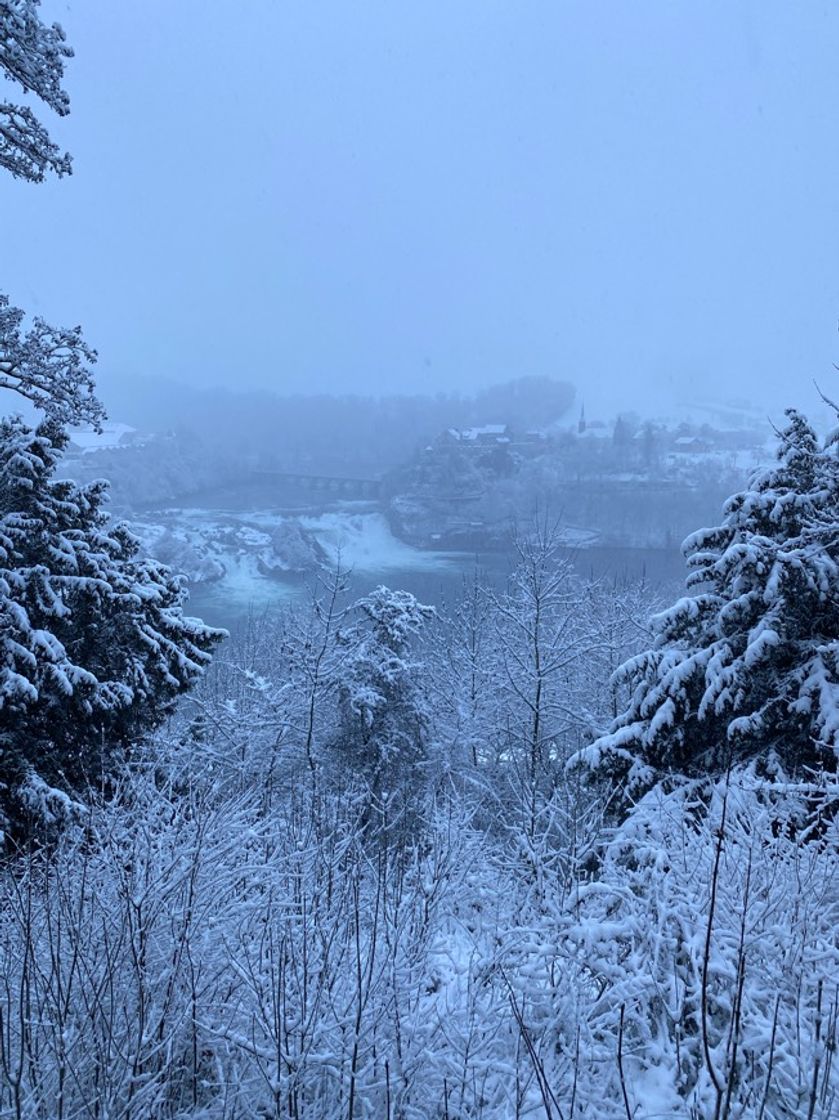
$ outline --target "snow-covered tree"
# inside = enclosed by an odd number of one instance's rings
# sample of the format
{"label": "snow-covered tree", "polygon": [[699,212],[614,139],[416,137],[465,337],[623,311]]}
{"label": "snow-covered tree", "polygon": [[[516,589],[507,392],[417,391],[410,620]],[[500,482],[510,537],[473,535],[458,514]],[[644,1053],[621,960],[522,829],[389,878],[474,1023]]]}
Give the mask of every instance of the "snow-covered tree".
{"label": "snow-covered tree", "polygon": [[778,465],[755,475],[749,488],[727,500],[721,526],[692,534],[683,545],[689,571],[687,585],[693,592],[653,619],[654,646],[623,664],[618,675],[632,686],[632,700],[608,733],[582,754],[590,763],[627,778],[627,792],[632,798],[669,772],[701,777],[753,759],[795,775],[810,768],[835,770],[839,745],[839,462],[835,438],[822,447],[805,417],[788,409],[786,426],[779,434]]}
{"label": "snow-covered tree", "polygon": [[[1,0],[0,5],[0,69],[6,77],[40,100],[61,117],[69,113],[69,97],[62,87],[65,59],[72,57],[72,49],[66,44],[63,29],[57,24],[45,25],[38,15],[40,0]],[[52,141],[47,130],[29,107],[2,101],[0,105],[0,166],[16,177],[35,182],[42,182],[47,172],[62,176],[71,173],[71,158]]]}
{"label": "snow-covered tree", "polygon": [[96,397],[91,367],[96,361],[96,352],[83,341],[80,327],[56,329],[37,316],[28,330],[24,329],[25,312],[11,305],[7,296],[0,294],[0,389],[8,389],[27,399],[50,418],[62,425],[88,423],[98,427],[105,415],[103,407]]}
{"label": "snow-covered tree", "polygon": [[449,754],[452,764],[465,764],[475,769],[488,763],[496,753],[494,743],[497,720],[495,710],[497,695],[495,671],[497,667],[493,639],[493,603],[479,570],[476,566],[469,578],[464,578],[460,596],[443,615],[444,631],[432,650],[433,700],[436,723],[449,745]]}
{"label": "snow-covered tree", "polygon": [[0,423],[0,825],[15,832],[39,815],[45,819],[70,796],[105,780],[143,734],[164,720],[175,698],[196,680],[221,634],[182,614],[185,593],[181,580],[160,564],[137,557],[139,544],[124,526],[111,524],[103,508],[108,486],[101,482],[85,487],[52,478],[67,436],[51,421],[34,430],[16,418]]}
{"label": "snow-covered tree", "polygon": [[351,768],[366,780],[375,799],[403,789],[425,758],[429,739],[429,715],[422,691],[417,684],[419,666],[412,656],[412,642],[434,615],[434,609],[418,602],[412,594],[380,586],[368,595],[358,600],[352,610],[356,620],[344,628],[338,638],[346,653],[338,686],[339,720],[337,747]]}
{"label": "snow-covered tree", "polygon": [[[15,391],[61,424],[92,423],[97,429],[104,417],[104,408],[95,396],[91,369],[97,355],[83,340],[80,327],[56,329],[37,316],[28,330],[23,330],[25,312],[11,305],[7,296],[0,293],[0,388]],[[38,16],[39,0],[0,0],[0,72],[62,116],[69,112],[69,99],[62,86],[65,59],[73,56],[59,24],[45,25]],[[0,166],[16,177],[40,183],[50,169],[60,176],[71,172],[70,156],[62,155],[30,108],[0,101]]]}
{"label": "snow-covered tree", "polygon": [[557,762],[567,757],[569,744],[576,744],[580,726],[587,722],[579,691],[591,650],[590,636],[583,623],[586,592],[562,546],[560,526],[538,518],[527,531],[514,538],[515,564],[506,593],[492,595],[498,664],[494,687],[501,702],[498,741],[502,756],[514,768],[533,803],[530,812],[535,813],[538,792],[552,788],[558,772]]}

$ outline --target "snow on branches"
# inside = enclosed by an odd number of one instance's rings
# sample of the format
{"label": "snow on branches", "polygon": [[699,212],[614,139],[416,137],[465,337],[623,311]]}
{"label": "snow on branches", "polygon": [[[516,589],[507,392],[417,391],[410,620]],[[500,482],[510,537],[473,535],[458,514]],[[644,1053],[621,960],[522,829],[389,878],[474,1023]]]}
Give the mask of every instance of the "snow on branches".
{"label": "snow on branches", "polygon": [[357,772],[367,777],[374,799],[387,793],[384,783],[395,789],[410,782],[412,769],[423,761],[428,745],[428,715],[425,698],[416,681],[418,667],[411,655],[412,641],[435,615],[434,609],[420,603],[410,593],[381,586],[356,602],[350,613],[356,618],[341,630],[338,639],[344,652],[344,661],[338,687],[339,729],[336,745]]}
{"label": "snow on branches", "polygon": [[105,415],[104,408],[95,395],[95,387],[91,368],[97,358],[96,352],[84,342],[80,327],[56,329],[37,317],[28,331],[23,330],[25,312],[11,305],[7,296],[0,294],[0,388],[10,390],[27,399],[61,425],[89,423],[98,430]]}
{"label": "snow on branches", "polygon": [[839,739],[839,461],[833,446],[822,447],[804,416],[788,409],[786,426],[779,434],[778,465],[755,475],[749,489],[727,500],[721,526],[692,534],[683,545],[689,571],[687,585],[693,592],[653,619],[654,641],[650,649],[626,662],[616,675],[632,687],[632,700],[607,733],[576,758],[626,777],[631,797],[668,772],[698,776],[761,757],[793,774],[808,768],[836,768]]}
{"label": "snow on branches", "polygon": [[[0,5],[0,70],[27,93],[33,94],[62,117],[69,112],[69,97],[62,87],[65,59],[72,57],[72,49],[66,44],[63,29],[57,24],[46,26],[38,16],[39,0],[1,0]],[[60,177],[71,173],[71,157],[59,149],[30,108],[0,101],[0,165],[15,177],[41,183],[49,170]]]}
{"label": "snow on branches", "polygon": [[0,423],[0,791],[0,813],[13,830],[25,808],[24,790],[32,788],[34,778],[76,794],[92,781],[100,782],[143,735],[164,720],[175,698],[196,681],[222,634],[182,615],[185,592],[181,580],[162,565],[138,557],[138,542],[124,526],[111,524],[103,508],[108,486],[101,482],[85,487],[52,478],[67,436],[49,422],[34,431],[16,418]]}

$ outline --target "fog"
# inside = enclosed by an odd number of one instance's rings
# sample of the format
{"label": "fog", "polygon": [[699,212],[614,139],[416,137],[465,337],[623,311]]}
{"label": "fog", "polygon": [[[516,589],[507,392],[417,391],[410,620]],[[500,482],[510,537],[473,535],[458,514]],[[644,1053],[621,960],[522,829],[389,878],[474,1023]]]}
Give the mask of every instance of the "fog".
{"label": "fog", "polygon": [[100,354],[99,387],[117,419],[138,395],[165,396],[159,381],[298,394],[469,393],[523,375],[570,380],[589,412],[612,418],[623,408],[658,416],[683,401],[744,399],[775,415],[783,404],[814,404],[813,377],[829,388],[837,355],[839,227],[835,130],[839,85],[835,56],[839,16],[834,6],[756,2],[599,4],[460,0],[456,3],[322,2],[172,0],[43,0],[43,17],[62,21],[75,52],[65,78],[73,112],[49,127],[74,158],[73,176],[34,188],[6,177],[0,183],[4,271],[13,301],[56,322],[80,322]]}

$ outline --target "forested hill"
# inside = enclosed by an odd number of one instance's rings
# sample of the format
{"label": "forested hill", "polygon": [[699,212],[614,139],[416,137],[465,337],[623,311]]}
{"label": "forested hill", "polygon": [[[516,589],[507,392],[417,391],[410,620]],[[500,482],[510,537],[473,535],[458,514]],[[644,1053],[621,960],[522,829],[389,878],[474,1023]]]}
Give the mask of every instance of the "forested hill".
{"label": "forested hill", "polygon": [[126,438],[119,446],[87,455],[74,468],[77,477],[109,477],[115,500],[123,508],[187,497],[194,491],[246,479],[255,470],[378,478],[400,464],[450,426],[492,423],[500,415],[521,429],[540,423],[554,423],[567,414],[574,399],[574,387],[566,381],[543,377],[521,377],[468,396],[295,396],[215,390],[197,391],[154,379],[138,379],[132,392],[116,386],[108,401],[110,413],[134,429],[136,439]]}

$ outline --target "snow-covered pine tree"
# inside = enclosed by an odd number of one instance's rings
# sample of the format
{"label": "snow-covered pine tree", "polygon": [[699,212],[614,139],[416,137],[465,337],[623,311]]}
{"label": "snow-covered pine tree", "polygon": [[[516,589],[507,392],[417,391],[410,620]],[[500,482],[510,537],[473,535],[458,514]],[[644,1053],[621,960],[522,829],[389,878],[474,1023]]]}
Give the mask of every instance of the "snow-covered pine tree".
{"label": "snow-covered pine tree", "polygon": [[84,487],[52,478],[67,437],[58,425],[48,420],[35,431],[14,417],[0,422],[0,828],[14,839],[53,819],[67,798],[108,780],[127,756],[131,746],[166,717],[176,697],[193,683],[223,634],[183,615],[184,592],[181,581],[162,565],[138,556],[138,543],[124,526],[112,525],[103,509],[108,484],[101,482]]}
{"label": "snow-covered pine tree", "polygon": [[405,794],[409,782],[416,779],[415,768],[424,761],[428,745],[429,716],[423,694],[417,682],[419,667],[411,655],[412,641],[435,614],[433,607],[420,604],[411,593],[381,586],[355,603],[351,610],[356,620],[339,632],[338,641],[345,653],[338,683],[339,727],[336,747],[353,771],[367,782],[375,803],[385,795]]}
{"label": "snow-covered pine tree", "polygon": [[683,544],[688,567],[687,587],[693,592],[653,619],[653,648],[627,661],[617,674],[632,687],[631,702],[606,734],[575,758],[624,781],[627,797],[634,799],[667,773],[695,776],[720,773],[745,761],[792,775],[820,769],[836,770],[839,749],[839,462],[835,437],[822,446],[807,420],[795,410],[787,410],[776,466],[755,475],[749,488],[726,501],[722,525],[694,533]]}

